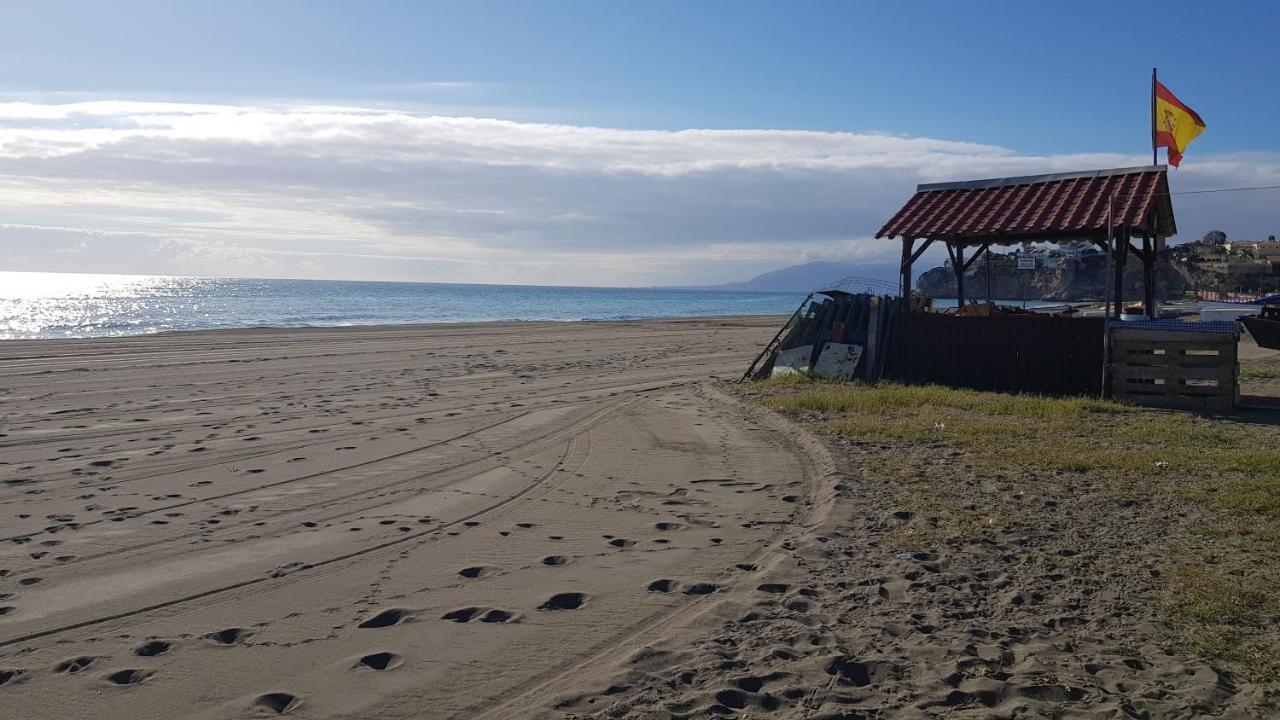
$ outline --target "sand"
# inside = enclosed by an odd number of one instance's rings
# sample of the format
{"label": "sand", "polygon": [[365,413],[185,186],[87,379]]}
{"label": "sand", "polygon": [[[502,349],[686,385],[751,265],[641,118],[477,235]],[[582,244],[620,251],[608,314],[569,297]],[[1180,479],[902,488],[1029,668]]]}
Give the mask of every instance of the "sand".
{"label": "sand", "polygon": [[563,696],[606,687],[620,661],[713,611],[727,598],[751,596],[767,571],[813,528],[831,499],[820,446],[779,420],[728,396],[708,381],[736,377],[780,322],[776,317],[616,323],[529,323],[186,333],[122,339],[4,342],[0,348],[0,708],[13,718],[230,718],[283,715],[312,718],[562,717]]}
{"label": "sand", "polygon": [[[713,716],[786,719],[1275,717],[1265,690],[1169,646],[1159,566],[1205,554],[1196,529],[1221,520],[1176,501],[1118,502],[1106,478],[1022,468],[994,474],[975,469],[962,453],[937,444],[819,437],[820,419],[787,421],[761,408],[758,388],[731,384],[781,321],[773,317],[615,323],[531,323],[197,333],[110,340],[0,343],[0,707],[4,718],[688,718]],[[903,489],[941,484],[959,509],[903,508]],[[939,539],[952,511],[982,521],[971,535]]]}

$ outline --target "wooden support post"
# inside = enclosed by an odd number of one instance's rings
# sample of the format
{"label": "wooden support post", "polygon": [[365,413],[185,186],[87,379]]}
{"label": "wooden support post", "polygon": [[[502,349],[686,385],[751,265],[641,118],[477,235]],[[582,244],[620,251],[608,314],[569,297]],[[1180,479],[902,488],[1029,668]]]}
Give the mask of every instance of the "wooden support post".
{"label": "wooden support post", "polygon": [[1113,318],[1119,320],[1121,317],[1124,304],[1124,278],[1129,246],[1128,228],[1122,228],[1117,237],[1115,252],[1115,259],[1114,294],[1115,304],[1113,310]]}
{"label": "wooden support post", "polygon": [[957,242],[955,246],[953,266],[956,274],[957,288],[957,308],[963,308],[965,301],[964,275],[966,267],[964,259],[964,246]]}
{"label": "wooden support post", "polygon": [[871,296],[868,300],[868,332],[863,359],[864,376],[869,382],[877,379],[874,375],[875,364],[879,359],[879,353],[881,310],[880,296]]}
{"label": "wooden support post", "polygon": [[900,269],[900,296],[905,299],[910,299],[911,290],[914,238],[902,237],[902,253]]}
{"label": "wooden support post", "polygon": [[1143,233],[1142,246],[1144,296],[1144,311],[1149,319],[1155,319],[1157,315],[1155,277],[1155,252],[1153,240],[1147,233]]}

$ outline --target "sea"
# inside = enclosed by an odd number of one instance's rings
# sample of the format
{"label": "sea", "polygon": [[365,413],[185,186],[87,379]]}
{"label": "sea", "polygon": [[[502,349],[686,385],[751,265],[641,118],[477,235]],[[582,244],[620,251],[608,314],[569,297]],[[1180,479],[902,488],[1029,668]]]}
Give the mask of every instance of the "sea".
{"label": "sea", "polygon": [[575,287],[180,277],[58,273],[0,272],[0,339],[75,338],[140,335],[166,332],[261,327],[319,327],[491,321],[576,321],[744,315],[780,315],[792,313],[804,298],[803,293],[684,289]]}

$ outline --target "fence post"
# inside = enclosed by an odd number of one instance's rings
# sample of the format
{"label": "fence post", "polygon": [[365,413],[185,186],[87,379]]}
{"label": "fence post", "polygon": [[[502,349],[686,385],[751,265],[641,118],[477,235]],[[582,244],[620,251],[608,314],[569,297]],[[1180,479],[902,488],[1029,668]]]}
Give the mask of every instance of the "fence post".
{"label": "fence post", "polygon": [[876,364],[879,358],[878,342],[881,313],[880,296],[870,296],[869,301],[868,330],[866,351],[863,361],[867,380],[872,381],[878,379],[875,372]]}

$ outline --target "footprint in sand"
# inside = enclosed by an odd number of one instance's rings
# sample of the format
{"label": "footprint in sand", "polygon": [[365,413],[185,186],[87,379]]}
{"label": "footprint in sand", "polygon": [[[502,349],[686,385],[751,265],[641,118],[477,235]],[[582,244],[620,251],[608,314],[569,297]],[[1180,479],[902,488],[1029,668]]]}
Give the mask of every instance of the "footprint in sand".
{"label": "footprint in sand", "polygon": [[23,670],[17,669],[0,669],[0,686],[11,683],[16,683],[20,681],[25,673]]}
{"label": "footprint in sand", "polygon": [[258,696],[251,705],[260,711],[278,715],[287,713],[299,707],[302,702],[301,698],[290,693],[282,692],[274,692]]}
{"label": "footprint in sand", "polygon": [[719,691],[715,695],[715,699],[718,704],[723,707],[719,712],[724,713],[723,708],[728,708],[734,710],[738,710],[746,708],[750,701],[750,696],[740,690],[732,689],[727,689]]}
{"label": "footprint in sand", "polygon": [[840,683],[860,687],[864,687],[889,675],[896,673],[899,669],[889,663],[881,662],[865,662],[856,660],[847,656],[838,656],[829,663],[826,669],[827,674],[835,676]]}
{"label": "footprint in sand", "polygon": [[480,613],[481,609],[474,607],[467,607],[458,609],[445,613],[441,619],[459,623],[466,623],[472,620]]}
{"label": "footprint in sand", "polygon": [[541,562],[545,565],[552,566],[562,566],[568,563],[568,558],[560,555],[552,555],[543,558]]}
{"label": "footprint in sand", "polygon": [[649,592],[667,593],[672,592],[678,588],[679,584],[677,581],[670,579],[659,579],[648,584],[646,588]]}
{"label": "footprint in sand", "polygon": [[705,595],[714,593],[718,589],[718,585],[711,583],[704,583],[696,583],[683,590],[683,593],[687,595]]}
{"label": "footprint in sand", "polygon": [[636,543],[635,541],[623,538],[615,538],[610,540],[608,544],[614,547],[621,548],[628,548],[633,547]]}
{"label": "footprint in sand", "polygon": [[554,595],[542,604],[538,606],[539,610],[555,611],[566,610],[575,610],[580,608],[586,603],[587,597],[585,594],[577,592],[568,592]]}
{"label": "footprint in sand", "polygon": [[466,578],[475,578],[482,577],[490,573],[494,569],[487,566],[473,566],[471,567],[464,568],[458,572],[459,575]]}
{"label": "footprint in sand", "polygon": [[98,657],[88,656],[82,656],[63,661],[54,666],[54,671],[61,674],[73,674],[78,673],[89,668],[97,661]]}
{"label": "footprint in sand", "polygon": [[123,669],[107,675],[105,679],[110,683],[116,685],[132,685],[140,683],[148,679],[152,673],[137,669]]}
{"label": "footprint in sand", "polygon": [[396,654],[389,652],[378,652],[361,657],[354,666],[356,668],[368,668],[377,671],[381,671],[393,669],[403,664],[403,658]]}
{"label": "footprint in sand", "polygon": [[170,642],[162,640],[152,640],[134,649],[134,654],[138,656],[147,657],[151,657],[161,655],[166,653],[171,649],[172,645]]}
{"label": "footprint in sand", "polygon": [[412,619],[412,613],[408,610],[397,608],[389,608],[360,623],[357,627],[366,629],[390,627],[408,621]]}
{"label": "footprint in sand", "polygon": [[238,643],[250,636],[252,632],[243,628],[229,628],[207,634],[205,637],[219,644],[226,645],[230,645]]}
{"label": "footprint in sand", "polygon": [[508,623],[513,622],[518,618],[516,614],[505,610],[497,609],[489,609],[480,619],[481,622],[488,623]]}

